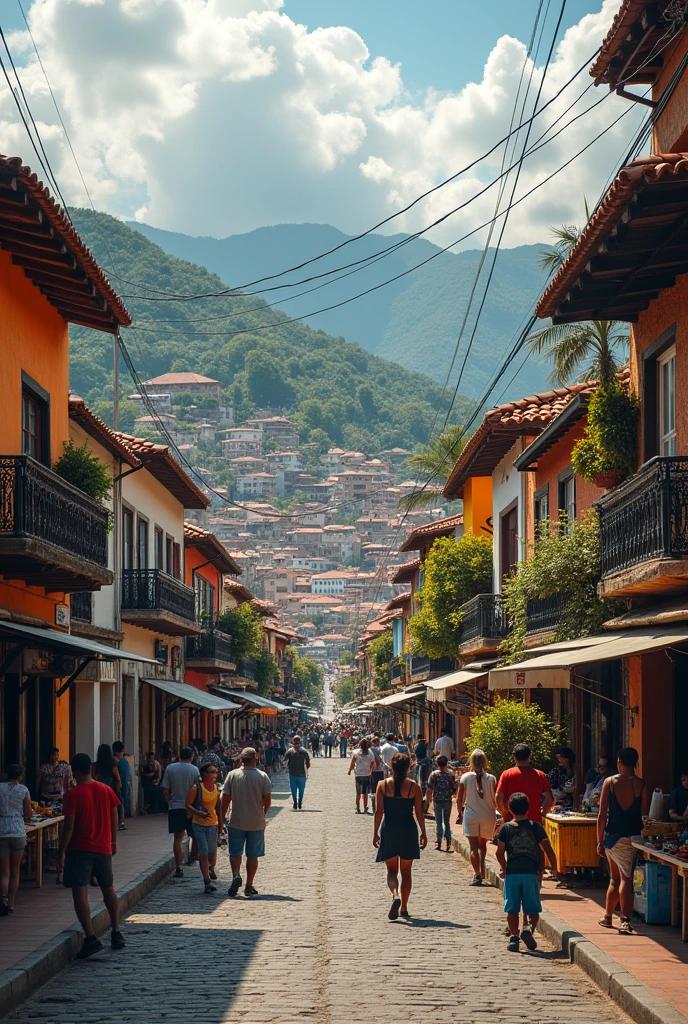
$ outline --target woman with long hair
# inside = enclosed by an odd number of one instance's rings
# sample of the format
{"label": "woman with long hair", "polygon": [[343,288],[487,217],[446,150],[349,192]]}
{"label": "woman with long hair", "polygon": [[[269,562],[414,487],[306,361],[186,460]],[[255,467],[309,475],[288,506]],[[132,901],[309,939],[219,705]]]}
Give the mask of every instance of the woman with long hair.
{"label": "woman with long hair", "polygon": [[421,786],[407,778],[411,761],[408,754],[396,753],[391,762],[391,776],[377,784],[373,845],[378,850],[376,861],[387,863],[387,883],[393,897],[388,916],[391,921],[400,917],[409,918],[408,902],[412,886],[412,861],[420,858],[420,850],[425,849],[427,841]]}
{"label": "woman with long hair", "polygon": [[94,778],[98,781],[110,787],[115,793],[119,797],[122,787],[117,761],[109,744],[104,743],[99,745],[96,758],[92,768]]}
{"label": "woman with long hair", "polygon": [[468,838],[470,849],[470,859],[475,875],[470,885],[478,886],[482,885],[485,869],[485,861],[488,841],[493,838],[496,819],[496,778],[488,772],[488,763],[486,754],[479,747],[471,753],[469,760],[469,770],[461,777],[457,798],[458,823],[463,819],[464,835]]}
{"label": "woman with long hair", "polygon": [[368,814],[368,797],[372,790],[372,774],[376,767],[377,761],[376,755],[370,748],[368,740],[364,738],[360,742],[359,748],[354,751],[350,763],[348,774],[354,771],[356,787],[356,813],[361,813],[360,806],[361,797],[363,799],[364,813]]}

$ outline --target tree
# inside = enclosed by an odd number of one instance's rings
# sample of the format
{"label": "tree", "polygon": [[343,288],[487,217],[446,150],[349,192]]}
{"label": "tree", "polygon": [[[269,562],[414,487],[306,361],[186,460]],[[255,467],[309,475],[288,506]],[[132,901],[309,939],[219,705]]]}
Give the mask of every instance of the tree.
{"label": "tree", "polygon": [[232,650],[234,659],[240,662],[250,657],[256,657],[260,654],[262,647],[262,619],[248,602],[236,608],[228,609],[224,611],[217,621],[218,630],[227,634],[232,638]]}
{"label": "tree", "polygon": [[297,695],[309,697],[314,699],[321,697],[324,679],[324,672],[321,666],[311,659],[300,656],[296,647],[286,647],[285,654],[292,662],[292,677],[293,690]]}
{"label": "tree", "polygon": [[424,565],[424,583],[418,594],[421,606],[419,612],[408,621],[414,648],[423,651],[432,658],[457,656],[461,618],[460,607],[473,597],[481,593],[489,593],[492,589],[492,544],[489,539],[467,534],[457,541],[451,538],[440,538],[432,545]]}
{"label": "tree", "polygon": [[383,690],[388,688],[391,681],[390,663],[393,657],[393,639],[391,629],[371,641],[368,645],[368,651],[374,671],[376,689]]}
{"label": "tree", "polygon": [[337,700],[340,706],[343,706],[353,701],[355,691],[353,678],[349,677],[342,680],[336,687],[336,694]]}
{"label": "tree", "polygon": [[245,367],[249,394],[252,400],[260,406],[279,407],[288,406],[293,400],[293,391],[290,384],[286,382],[282,376],[281,365],[278,359],[260,350],[256,349],[247,354],[245,361]]}
{"label": "tree", "polygon": [[266,694],[279,682],[279,670],[276,662],[268,653],[262,652],[256,660],[255,671],[255,680],[257,684],[257,689],[259,694]]}
{"label": "tree", "polygon": [[409,466],[414,469],[420,484],[416,489],[401,500],[400,507],[405,511],[410,511],[420,506],[430,504],[442,498],[442,491],[452,469],[467,440],[463,426],[457,424],[440,434],[421,448],[408,459]]}
{"label": "tree", "polygon": [[530,747],[533,761],[537,764],[548,760],[558,740],[556,728],[553,721],[535,704],[526,705],[523,701],[498,698],[493,707],[480,713],[472,720],[470,732],[465,741],[467,753],[478,747],[486,753],[491,772],[498,777],[505,770],[513,765],[513,750],[516,744],[525,743]]}

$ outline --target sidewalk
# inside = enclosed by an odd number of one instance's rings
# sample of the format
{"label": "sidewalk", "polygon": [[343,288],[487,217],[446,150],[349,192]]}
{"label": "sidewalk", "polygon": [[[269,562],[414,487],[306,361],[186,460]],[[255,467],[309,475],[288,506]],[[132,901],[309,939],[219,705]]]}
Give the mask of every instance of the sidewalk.
{"label": "sidewalk", "polygon": [[[639,923],[637,934],[630,936],[620,935],[616,929],[606,931],[597,924],[604,907],[605,889],[562,888],[552,881],[545,881],[542,890],[543,913],[540,926],[549,939],[561,944],[564,951],[634,1019],[642,1024],[656,1024],[660,1021],[676,1020],[676,1024],[688,1020],[688,943],[681,942],[680,929]],[[502,885],[494,846],[489,845],[487,859],[488,878],[494,885]],[[468,860],[468,844],[463,835],[455,836],[452,842],[455,848]]]}
{"label": "sidewalk", "polygon": [[[0,920],[0,1016],[4,1016],[39,985],[44,983],[66,964],[78,947],[82,933],[75,917],[70,890],[55,884],[55,874],[44,873],[43,886],[37,889],[32,882],[22,883],[17,897],[15,914]],[[127,819],[127,831],[118,834],[118,852],[113,861],[115,881],[123,912],[138,902],[174,869],[170,838],[167,831],[167,816],[163,814]],[[100,890],[93,888],[89,893],[96,931],[101,932],[108,927],[107,916],[100,898]]]}

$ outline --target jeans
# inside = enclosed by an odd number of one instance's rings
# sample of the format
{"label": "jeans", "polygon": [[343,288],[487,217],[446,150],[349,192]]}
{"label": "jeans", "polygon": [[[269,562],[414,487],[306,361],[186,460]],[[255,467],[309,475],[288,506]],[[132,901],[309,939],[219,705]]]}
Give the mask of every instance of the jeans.
{"label": "jeans", "polygon": [[301,804],[303,799],[306,783],[306,776],[290,776],[289,780],[292,798],[295,803]]}
{"label": "jeans", "polygon": [[340,753],[340,758],[346,757],[347,753],[348,741],[348,737],[340,738],[340,745],[339,743]]}
{"label": "jeans", "polygon": [[217,852],[217,847],[218,825],[203,826],[194,822],[192,826],[197,845],[198,852],[202,855],[208,855],[211,862],[215,859]]}
{"label": "jeans", "polygon": [[332,744],[330,744],[326,743],[324,747],[325,755],[323,756],[332,758]]}
{"label": "jeans", "polygon": [[436,828],[436,837],[438,842],[442,841],[444,830],[444,837],[448,843],[451,839],[450,819],[452,804],[452,800],[434,800],[434,805]]}

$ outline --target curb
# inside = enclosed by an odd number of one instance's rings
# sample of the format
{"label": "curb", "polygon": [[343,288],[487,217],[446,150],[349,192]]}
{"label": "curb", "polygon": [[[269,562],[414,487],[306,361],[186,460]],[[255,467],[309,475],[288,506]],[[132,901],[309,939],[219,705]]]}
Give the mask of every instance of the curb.
{"label": "curb", "polygon": [[[554,945],[560,947],[573,963],[577,964],[612,1000],[638,1024],[687,1024],[687,1018],[643,983],[593,942],[548,910],[543,910],[538,927],[544,936]],[[454,849],[469,861],[469,845],[463,836],[453,836],[452,843]],[[494,866],[487,863],[486,870],[487,880],[495,887],[502,890],[503,882]]]}
{"label": "curb", "polygon": [[[0,1018],[5,1017],[65,967],[79,949],[83,936],[80,925],[76,923],[44,943],[35,951],[0,973]],[[116,891],[122,916],[136,905],[173,872],[175,865],[174,857],[171,852]],[[109,929],[109,918],[105,905],[101,902],[93,906],[91,917],[96,935],[101,935]]]}

